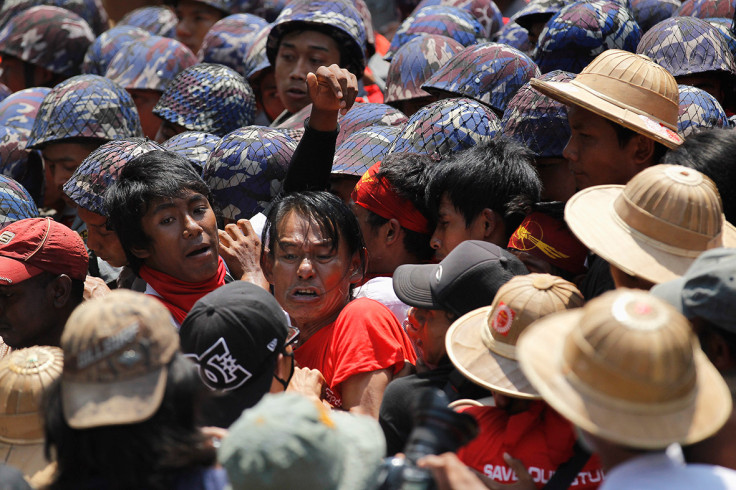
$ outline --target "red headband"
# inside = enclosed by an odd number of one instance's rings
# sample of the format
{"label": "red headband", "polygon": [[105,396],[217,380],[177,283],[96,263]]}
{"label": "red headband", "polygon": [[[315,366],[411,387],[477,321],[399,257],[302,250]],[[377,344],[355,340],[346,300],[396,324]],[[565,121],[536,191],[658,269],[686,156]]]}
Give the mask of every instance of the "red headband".
{"label": "red headband", "polygon": [[384,179],[379,179],[375,177],[380,167],[380,161],[367,170],[355,187],[351,195],[352,200],[362,207],[386,219],[396,219],[403,228],[420,233],[428,235],[432,233],[429,224],[429,220],[421,213],[417,209],[412,202],[399,196]]}

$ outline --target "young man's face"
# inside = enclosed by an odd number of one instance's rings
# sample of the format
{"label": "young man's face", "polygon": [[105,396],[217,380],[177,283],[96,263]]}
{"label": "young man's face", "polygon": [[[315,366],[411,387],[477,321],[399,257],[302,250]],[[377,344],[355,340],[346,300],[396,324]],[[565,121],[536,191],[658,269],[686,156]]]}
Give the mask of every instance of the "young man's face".
{"label": "young man's face", "polygon": [[316,224],[296,212],[289,212],[278,225],[276,242],[271,245],[273,253],[264,257],[264,272],[268,280],[274,286],[274,296],[282,307],[291,317],[295,326],[314,325],[324,326],[334,320],[349,300],[350,285],[362,279],[359,269],[360,260],[357,253],[352,256],[348,254],[346,241],[342,236],[337,246],[323,235]]}
{"label": "young man's face", "polygon": [[576,192],[576,185],[574,176],[566,159],[559,157],[540,157],[535,160],[534,165],[538,173],[543,186],[541,197],[541,201],[566,201]]}
{"label": "young man's face", "polygon": [[445,258],[457,245],[466,240],[481,240],[484,238],[482,230],[479,227],[480,216],[473,220],[468,227],[464,215],[454,206],[447,193],[443,193],[439,205],[437,223],[429,244],[435,251],[434,259],[439,261]]}
{"label": "young man's face", "polygon": [[185,282],[198,283],[211,279],[218,271],[218,239],[215,214],[205,196],[197,192],[186,190],[182,197],[170,199],[157,199],[150,204],[147,212],[140,221],[144,232],[152,240],[147,249],[136,249],[132,252],[143,260],[144,264],[158,271],[163,272]]}
{"label": "young man's face", "polygon": [[571,130],[571,135],[562,155],[568,160],[578,191],[595,185],[616,184],[625,185],[636,173],[638,169],[631,161],[631,145],[636,143],[634,137],[622,148],[619,144],[616,131],[612,123],[604,118],[572,104],[568,109],[568,119]]}
{"label": "young man's face", "polygon": [[175,11],[179,21],[176,27],[176,39],[186,46],[196,55],[207,32],[217,21],[224,17],[224,14],[219,10],[206,4],[192,0],[178,0]]}
{"label": "young man's face", "polygon": [[306,75],[311,72],[315,72],[321,66],[327,66],[340,63],[340,51],[337,43],[331,36],[315,31],[296,31],[283,36],[276,55],[275,66],[275,81],[278,94],[285,107],[289,112],[294,113],[305,107],[311,102],[307,92]]}
{"label": "young man's face", "polygon": [[10,56],[5,56],[5,54],[0,62],[0,82],[8,87],[13,93],[29,87],[26,86],[27,82],[25,76],[25,63],[20,59]]}
{"label": "young man's face", "polygon": [[47,188],[52,187],[57,192],[61,192],[61,194],[68,203],[72,202],[61,190],[64,184],[69,180],[76,169],[89,154],[94,150],[94,146],[75,143],[61,143],[51,143],[43,147],[41,151],[44,164],[49,170],[52,177],[52,181],[46,184]]}
{"label": "young man's face", "polygon": [[418,358],[430,369],[435,369],[446,354],[445,341],[446,334],[452,323],[447,313],[443,310],[435,310],[413,307],[408,311],[408,319],[405,323],[406,332],[413,344]]}
{"label": "young man's face", "polygon": [[0,336],[7,345],[14,349],[29,347],[35,345],[49,345],[53,343],[50,338],[56,330],[54,318],[59,314],[53,306],[53,285],[49,283],[49,276],[43,273],[19,283],[8,285],[0,284]]}
{"label": "young man's face", "polygon": [[127,264],[127,259],[116,232],[107,229],[107,217],[90,211],[78,206],[77,211],[79,217],[85,224],[87,228],[87,238],[86,243],[88,248],[94,252],[97,256],[114,267],[121,267]]}
{"label": "young man's face", "polygon": [[277,90],[274,71],[273,69],[268,69],[261,77],[258,83],[259,87],[260,95],[259,103],[262,109],[265,113],[270,121],[274,120],[283,112],[285,108]]}

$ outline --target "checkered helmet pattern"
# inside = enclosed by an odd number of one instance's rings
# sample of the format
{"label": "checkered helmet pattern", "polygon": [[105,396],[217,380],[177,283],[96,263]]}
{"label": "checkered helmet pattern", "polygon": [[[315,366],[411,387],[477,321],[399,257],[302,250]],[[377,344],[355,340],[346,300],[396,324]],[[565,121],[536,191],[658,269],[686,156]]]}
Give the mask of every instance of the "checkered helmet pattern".
{"label": "checkered helmet pattern", "polygon": [[467,11],[457,7],[443,6],[434,6],[430,5],[415,12],[405,19],[392,38],[389,49],[384,57],[385,61],[391,61],[397,50],[413,38],[423,34],[437,34],[449,37],[466,47],[473,44],[486,40],[484,36],[485,32],[480,22],[471,14]]}
{"label": "checkered helmet pattern", "polygon": [[230,68],[217,64],[199,63],[180,72],[168,86],[153,110],[154,114],[171,123],[179,125],[191,131],[202,131],[222,136],[238,128],[252,124],[255,112],[255,96],[249,84],[236,72]]}
{"label": "checkered helmet pattern", "polygon": [[515,22],[527,30],[531,27],[531,21],[538,16],[544,15],[548,15],[550,18],[561,10],[565,5],[571,3],[564,0],[531,0],[527,5],[511,17],[511,20]]}
{"label": "checkered helmet pattern", "polygon": [[16,180],[22,180],[26,174],[27,166],[31,150],[26,150],[27,134],[20,130],[15,128],[4,126],[0,126],[0,174],[10,177]]}
{"label": "checkered helmet pattern", "polygon": [[506,45],[488,42],[467,47],[447,63],[426,81],[422,88],[432,93],[450,93],[456,96],[471,98],[489,106],[500,114],[504,112],[509,101],[519,89],[532,78],[542,75],[536,65],[527,55],[516,49]]}
{"label": "checkered helmet pattern", "polygon": [[4,175],[0,175],[0,230],[13,222],[28,218],[34,218],[39,216],[39,212],[33,199],[27,190],[19,183],[13,179]]}
{"label": "checkered helmet pattern", "polygon": [[500,120],[490,108],[474,100],[465,98],[450,98],[435,102],[424,107],[411,117],[392,145],[389,153],[416,153],[427,155],[436,160],[444,158],[455,152],[460,151],[490,140],[501,130]]}
{"label": "checkered helmet pattern", "polygon": [[361,18],[358,12],[349,0],[291,0],[283,9],[274,23],[267,40],[266,53],[269,61],[273,67],[279,46],[284,35],[295,30],[311,29],[320,31],[335,39],[341,51],[341,64],[347,69],[358,77],[362,75],[367,62],[366,31]]}
{"label": "checkered helmet pattern", "polygon": [[262,28],[268,25],[264,19],[251,14],[234,14],[220,20],[212,26],[205,36],[198,54],[198,61],[208,63],[218,63],[230,67],[245,77],[245,59],[248,48],[256,35]]}
{"label": "checkered helmet pattern", "polygon": [[44,99],[39,109],[32,128],[27,147],[36,149],[45,144],[71,138],[95,138],[107,140],[114,140],[131,137],[142,136],[142,130],[139,116],[131,96],[121,87],[109,79],[94,75],[81,75],[71,78],[55,86]]}
{"label": "checkered helmet pattern", "polygon": [[665,68],[675,77],[685,75],[715,71],[736,74],[736,64],[725,39],[718,29],[705,20],[693,17],[674,17],[658,23],[643,36],[636,52],[647,56]]}
{"label": "checkered helmet pattern", "polygon": [[691,134],[705,128],[725,128],[729,127],[728,118],[723,109],[716,99],[711,95],[703,90],[695,87],[684,85],[678,85],[679,93],[678,133],[685,138]]}
{"label": "checkered helmet pattern", "polygon": [[631,0],[631,9],[637,22],[641,28],[645,33],[658,23],[675,15],[681,4],[678,0]]}
{"label": "checkered helmet pattern", "polygon": [[178,23],[178,18],[171,8],[163,6],[149,6],[136,9],[128,13],[119,21],[117,25],[128,25],[140,28],[148,33],[165,37],[175,38],[175,30]]}
{"label": "checkered helmet pattern", "polygon": [[728,47],[735,59],[736,59],[736,35],[731,29],[733,21],[731,19],[721,18],[711,18],[707,19],[704,19],[708,22],[718,30],[724,37],[727,43]]}
{"label": "checkered helmet pattern", "polygon": [[105,31],[109,28],[109,19],[107,13],[102,4],[101,0],[5,0],[0,9],[0,29],[5,26],[6,22],[18,13],[33,7],[43,5],[53,6],[63,8],[74,13],[83,19],[90,27],[94,33],[94,35],[98,35]]}
{"label": "checkered helmet pattern", "polygon": [[187,46],[174,39],[152,35],[140,41],[128,43],[122,47],[110,62],[105,76],[127,89],[153,90],[162,92],[179,72],[197,63],[196,57]]}
{"label": "checkered helmet pattern", "polygon": [[72,12],[62,8],[49,6],[37,6],[14,15],[0,32],[0,54],[15,57],[33,65],[39,66],[62,76],[72,76],[80,73],[82,63],[85,53],[94,40],[94,35],[88,24],[80,17]]}
{"label": "checkered helmet pattern", "polygon": [[82,66],[82,73],[104,76],[110,63],[115,55],[122,47],[131,42],[144,40],[151,35],[149,33],[137,27],[124,25],[118,25],[103,33],[95,39],[86,52]]}
{"label": "checkered helmet pattern", "polygon": [[375,125],[360,130],[352,134],[336,148],[331,174],[343,174],[361,177],[374,163],[382,160],[388,153],[391,146],[402,130],[400,126],[387,126]]}
{"label": "checkered helmet pattern", "polygon": [[243,218],[248,219],[265,209],[272,200],[281,192],[283,180],[297,144],[281,131],[259,126],[252,126],[239,129],[223,137],[205,164],[203,178],[212,191],[214,199],[219,206],[223,217],[235,220]]}
{"label": "checkered helmet pattern", "polygon": [[412,39],[406,44],[400,47],[391,61],[386,79],[386,94],[384,102],[389,103],[429,96],[430,94],[421,88],[422,84],[433,74],[464,48],[461,44],[448,37],[434,34],[425,34]]}
{"label": "checkered helmet pattern", "polygon": [[[565,105],[537,91],[531,87],[530,83],[526,83],[510,101],[502,119],[503,135],[518,141],[528,147],[539,157],[561,157],[571,133],[567,117],[567,111]],[[553,82],[568,82],[574,79],[574,75],[570,73],[561,71],[552,71],[538,78],[542,80]]]}
{"label": "checkered helmet pattern", "polygon": [[710,18],[726,18],[731,19],[733,18],[736,5],[732,0],[685,0],[677,13],[678,16],[690,16],[703,19]]}
{"label": "checkered helmet pattern", "polygon": [[438,6],[442,5],[460,8],[469,12],[481,23],[484,29],[484,37],[489,38],[502,28],[503,24],[503,15],[493,0],[423,0],[414,8],[414,13],[425,7],[430,6]]}
{"label": "checkered helmet pattern", "polygon": [[272,25],[268,24],[256,33],[247,49],[244,59],[243,67],[244,77],[249,80],[256,75],[265,69],[271,66],[266,55],[266,44]]}
{"label": "checkered helmet pattern", "polygon": [[209,156],[214,150],[221,138],[209,133],[197,131],[185,131],[174,136],[164,142],[162,146],[166,149],[182,156],[194,164],[201,173]]}
{"label": "checkered helmet pattern", "polygon": [[534,47],[529,40],[528,35],[528,30],[513,21],[509,21],[499,30],[493,38],[493,41],[498,43],[505,44],[525,53],[529,53]]}
{"label": "checkered helmet pattern", "polygon": [[399,110],[389,105],[377,103],[361,103],[355,105],[344,115],[339,118],[340,131],[336,141],[336,146],[340,146],[345,139],[356,132],[364,128],[377,125],[388,126],[403,126],[408,120],[407,116]]}
{"label": "checkered helmet pattern", "polygon": [[35,118],[39,108],[45,97],[52,90],[45,87],[35,87],[22,90],[14,93],[0,103],[0,126],[9,126],[21,130],[28,136],[31,132]]}
{"label": "checkered helmet pattern", "polygon": [[535,52],[534,58],[542,73],[557,70],[561,70],[578,73],[598,55],[608,49],[620,49],[634,53],[642,35],[641,29],[634,19],[630,10],[619,3],[603,0],[580,1],[566,6],[550,19],[540,35]]}
{"label": "checkered helmet pattern", "polygon": [[136,137],[116,140],[106,143],[90,153],[75,171],[72,176],[63,186],[64,193],[79,206],[89,211],[103,216],[107,215],[103,203],[103,196],[108,187],[116,180],[125,164],[137,157],[151,151],[164,149],[161,145],[145,138]]}

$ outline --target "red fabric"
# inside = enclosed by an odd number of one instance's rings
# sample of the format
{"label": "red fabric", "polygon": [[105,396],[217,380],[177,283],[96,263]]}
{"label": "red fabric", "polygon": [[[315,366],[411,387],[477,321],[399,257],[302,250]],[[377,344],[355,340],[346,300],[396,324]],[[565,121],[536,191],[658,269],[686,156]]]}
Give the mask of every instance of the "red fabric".
{"label": "red fabric", "polygon": [[[472,441],[457,452],[458,457],[468,466],[502,483],[512,483],[517,479],[514,473],[503,459],[504,452],[522,461],[533,478],[537,487],[541,489],[550,478],[558,466],[571,458],[576,437],[572,425],[542,401],[533,401],[527,411],[512,415],[501,409],[494,407],[470,407],[461,411],[475,416],[480,428],[479,435]],[[580,472],[570,488],[577,489],[596,489],[601,485],[603,473],[598,455],[593,455]]]}
{"label": "red fabric", "polygon": [[376,179],[375,175],[379,171],[381,162],[377,162],[363,175],[356,185],[351,195],[352,200],[362,207],[386,219],[397,219],[400,225],[405,228],[419,233],[428,234],[432,232],[429,225],[429,221],[410,201],[399,196],[385,179]]}
{"label": "red fabric", "polygon": [[416,364],[416,357],[410,340],[392,312],[382,304],[367,298],[359,298],[350,302],[341,312],[335,322],[320,329],[295,351],[295,359],[300,366],[319,370],[325,378],[328,387],[327,400],[336,408],[342,407],[341,383],[357,374],[391,368],[395,375],[404,367],[405,361]]}
{"label": "red fabric", "polygon": [[374,43],[376,51],[382,57],[386,55],[390,47],[390,41],[385,37],[379,33],[375,32],[375,41]]}
{"label": "red fabric", "polygon": [[218,256],[218,269],[216,274],[209,280],[202,283],[193,283],[182,281],[167,274],[153,269],[142,265],[139,275],[161,296],[156,296],[169,310],[176,321],[181,324],[189,311],[197,300],[225,283],[226,269],[223,259]]}

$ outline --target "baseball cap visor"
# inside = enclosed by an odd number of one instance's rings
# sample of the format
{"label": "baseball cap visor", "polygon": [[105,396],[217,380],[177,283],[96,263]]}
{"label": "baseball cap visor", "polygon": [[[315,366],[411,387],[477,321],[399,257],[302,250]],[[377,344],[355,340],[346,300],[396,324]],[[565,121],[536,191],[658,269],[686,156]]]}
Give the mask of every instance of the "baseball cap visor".
{"label": "baseball cap visor", "polygon": [[38,275],[45,271],[42,269],[15,259],[0,256],[0,285],[11,285],[16,284]]}
{"label": "baseball cap visor", "polygon": [[166,387],[167,367],[163,366],[144,375],[121,381],[89,382],[69,380],[62,375],[62,405],[64,416],[69,426],[75,429],[84,429],[102,426],[131,424],[144,421],[152,417],[161,405]]}
{"label": "baseball cap visor", "polygon": [[434,302],[430,286],[431,280],[437,272],[439,266],[431,264],[422,264],[420,265],[409,264],[399,266],[395,271],[393,275],[393,287],[397,296],[401,301],[410,306],[427,309],[444,309]]}

